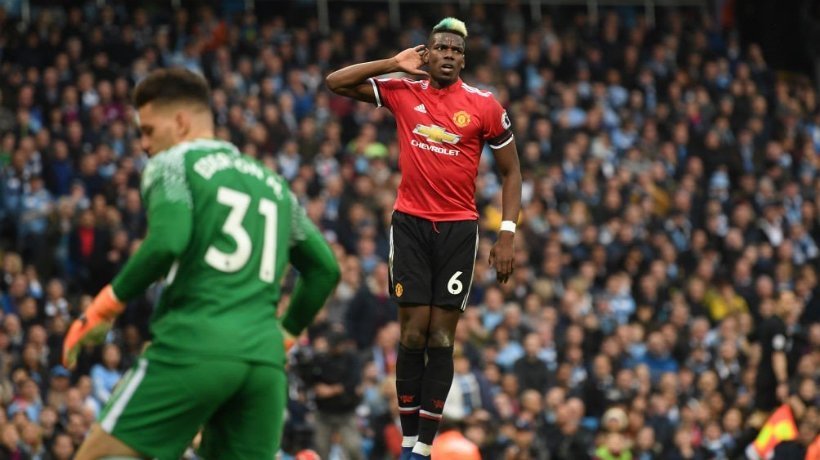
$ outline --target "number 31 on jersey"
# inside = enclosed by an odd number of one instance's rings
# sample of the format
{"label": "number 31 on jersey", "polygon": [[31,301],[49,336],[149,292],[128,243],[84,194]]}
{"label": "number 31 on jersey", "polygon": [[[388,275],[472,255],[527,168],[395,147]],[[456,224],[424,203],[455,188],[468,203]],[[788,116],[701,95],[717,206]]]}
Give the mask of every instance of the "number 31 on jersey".
{"label": "number 31 on jersey", "polygon": [[[250,236],[242,224],[251,203],[251,197],[245,193],[222,186],[217,190],[217,203],[230,207],[230,211],[222,228],[223,233],[231,237],[236,243],[236,247],[233,252],[229,253],[224,252],[211,245],[205,255],[205,261],[214,269],[227,273],[234,273],[245,267],[253,252],[253,244]],[[257,211],[264,217],[264,231],[259,278],[265,282],[272,283],[275,278],[275,259],[276,249],[277,204],[269,199],[261,198]]]}

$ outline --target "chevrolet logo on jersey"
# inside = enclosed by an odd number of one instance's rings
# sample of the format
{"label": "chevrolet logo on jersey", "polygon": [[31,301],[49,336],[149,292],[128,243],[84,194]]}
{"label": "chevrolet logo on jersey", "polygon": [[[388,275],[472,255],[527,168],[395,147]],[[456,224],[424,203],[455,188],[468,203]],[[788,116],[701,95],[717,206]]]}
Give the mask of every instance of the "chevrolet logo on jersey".
{"label": "chevrolet logo on jersey", "polygon": [[418,124],[413,131],[414,134],[418,134],[425,137],[430,142],[439,143],[457,144],[462,137],[448,131],[443,128],[436,125],[431,125],[427,126]]}

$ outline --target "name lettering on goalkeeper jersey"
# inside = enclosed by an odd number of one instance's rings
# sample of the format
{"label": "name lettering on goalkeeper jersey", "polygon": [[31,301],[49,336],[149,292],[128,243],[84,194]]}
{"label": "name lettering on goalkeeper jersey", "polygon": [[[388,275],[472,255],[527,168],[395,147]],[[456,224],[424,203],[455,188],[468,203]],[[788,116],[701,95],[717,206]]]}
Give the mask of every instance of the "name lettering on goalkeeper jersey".
{"label": "name lettering on goalkeeper jersey", "polygon": [[283,186],[279,180],[274,176],[266,175],[264,169],[253,161],[247,158],[233,154],[221,152],[215,152],[201,158],[194,163],[193,170],[207,180],[211,180],[216,173],[231,168],[233,168],[240,172],[254,177],[260,180],[264,180],[266,185],[273,190],[278,199],[281,199],[283,195]]}
{"label": "name lettering on goalkeeper jersey", "polygon": [[194,165],[193,169],[205,179],[209,180],[218,172],[232,167],[242,173],[251,175],[261,180],[265,177],[264,170],[258,165],[241,156],[232,155],[222,152],[216,152],[200,158]]}

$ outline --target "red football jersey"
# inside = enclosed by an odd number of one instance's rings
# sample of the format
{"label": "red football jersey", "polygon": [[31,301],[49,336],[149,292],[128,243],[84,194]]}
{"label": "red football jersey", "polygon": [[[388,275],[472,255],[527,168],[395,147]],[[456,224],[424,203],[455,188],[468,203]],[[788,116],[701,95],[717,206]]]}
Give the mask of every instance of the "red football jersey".
{"label": "red football jersey", "polygon": [[415,81],[407,79],[371,79],[378,107],[384,106],[394,114],[397,125],[400,151],[399,164],[402,176],[394,209],[407,214],[433,221],[476,220],[478,216],[475,201],[475,182],[482,149],[485,141],[495,150],[512,142],[511,124],[506,112],[491,94],[465,84],[460,80],[443,89],[433,88],[427,80]]}

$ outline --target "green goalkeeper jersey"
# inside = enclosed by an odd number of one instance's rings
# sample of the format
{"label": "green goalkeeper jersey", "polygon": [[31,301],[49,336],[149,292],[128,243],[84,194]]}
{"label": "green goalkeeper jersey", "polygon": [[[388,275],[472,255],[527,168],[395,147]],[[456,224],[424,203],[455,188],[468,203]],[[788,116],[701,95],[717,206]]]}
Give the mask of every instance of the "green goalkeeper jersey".
{"label": "green goalkeeper jersey", "polygon": [[[201,139],[180,144],[151,158],[143,172],[142,193],[149,223],[148,233],[140,248],[112,284],[115,294],[122,300],[133,298],[159,277],[165,276],[165,285],[151,320],[152,344],[146,352],[147,358],[175,362],[188,362],[211,358],[282,364],[284,360],[283,339],[276,313],[277,304],[280,298],[280,282],[291,258],[303,259],[297,268],[336,265],[329,248],[290,191],[285,181],[253,158],[243,155],[231,144],[215,140]],[[332,272],[321,286],[307,286],[325,292],[299,312],[299,304],[289,310],[290,332],[296,334],[311,320],[335,284]],[[314,294],[301,289],[301,303]]]}

